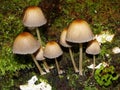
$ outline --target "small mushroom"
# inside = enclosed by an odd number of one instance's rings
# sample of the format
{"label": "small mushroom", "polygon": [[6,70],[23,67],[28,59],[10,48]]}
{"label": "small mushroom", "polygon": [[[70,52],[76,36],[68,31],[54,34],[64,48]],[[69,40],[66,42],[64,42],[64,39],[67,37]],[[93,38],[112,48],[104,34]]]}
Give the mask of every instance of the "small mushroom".
{"label": "small mushroom", "polygon": [[38,27],[39,27],[47,23],[47,21],[40,7],[34,6],[30,6],[25,10],[23,20],[24,27],[25,26],[29,28],[36,28],[36,31],[38,39],[40,41],[41,45],[42,43],[39,30]]}
{"label": "small mushroom", "polygon": [[70,46],[66,41],[67,28],[64,28],[61,34],[60,39],[60,44],[65,47],[68,47],[69,48],[69,52],[71,59],[74,69],[75,72],[79,72],[79,71],[77,67],[74,59],[73,56],[71,48],[71,44]]}
{"label": "small mushroom", "polygon": [[50,72],[49,67],[46,61],[44,55],[43,57],[43,52],[44,48],[39,48],[38,52],[36,52],[35,58],[37,58],[35,59],[43,62],[43,66],[45,69],[45,71],[49,73]]}
{"label": "small mushroom", "polygon": [[90,41],[86,50],[86,53],[89,54],[93,55],[93,73],[94,75],[95,65],[96,67],[95,62],[95,55],[99,54],[100,52],[100,47],[99,43],[96,39],[91,41]]}
{"label": "small mushroom", "polygon": [[45,74],[45,73],[40,66],[36,60],[33,54],[35,52],[40,48],[40,44],[33,36],[33,35],[27,32],[22,32],[24,33],[19,34],[16,38],[13,44],[13,53],[16,54],[20,54],[24,55],[29,54],[31,55],[33,60],[41,74],[41,75]]}
{"label": "small mushroom", "polygon": [[63,72],[64,71],[60,70],[60,68],[58,64],[57,57],[58,57],[63,54],[63,52],[59,45],[54,41],[49,41],[46,45],[45,49],[44,50],[44,54],[43,55],[47,58],[51,59],[55,59],[56,67],[57,65],[58,74],[62,74]]}
{"label": "small mushroom", "polygon": [[68,29],[66,37],[66,40],[69,42],[75,43],[79,43],[80,44],[80,48],[79,63],[79,74],[82,75],[82,43],[88,42],[89,41],[93,39],[94,37],[94,36],[91,30],[89,25],[85,20],[77,19],[73,21],[72,21],[69,26]]}

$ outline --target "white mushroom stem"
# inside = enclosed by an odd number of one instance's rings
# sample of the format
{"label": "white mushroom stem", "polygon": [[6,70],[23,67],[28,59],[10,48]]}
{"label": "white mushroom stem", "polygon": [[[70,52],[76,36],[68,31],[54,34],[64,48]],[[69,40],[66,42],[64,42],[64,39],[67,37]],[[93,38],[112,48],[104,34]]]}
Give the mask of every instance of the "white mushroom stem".
{"label": "white mushroom stem", "polygon": [[62,74],[57,60],[55,57],[56,68],[57,67],[58,74]]}
{"label": "white mushroom stem", "polygon": [[80,49],[79,47],[80,52],[79,59],[79,74],[82,75],[83,75],[82,72],[82,43],[80,43]]}
{"label": "white mushroom stem", "polygon": [[49,67],[47,64],[46,60],[43,60],[43,66],[46,72],[49,73],[50,72]]}
{"label": "white mushroom stem", "polygon": [[33,54],[31,54],[32,58],[38,69],[41,75],[47,74],[42,70],[42,69],[35,58]]}
{"label": "white mushroom stem", "polygon": [[37,36],[39,41],[42,47],[42,41],[40,35],[40,33],[38,27],[36,29]]}
{"label": "white mushroom stem", "polygon": [[94,75],[95,67],[95,55],[93,55],[93,70],[92,74]]}
{"label": "white mushroom stem", "polygon": [[[39,41],[41,45],[41,47],[43,47],[42,44],[43,45],[40,35],[40,33],[38,27],[36,29],[37,36]],[[45,60],[44,62],[46,63],[42,63],[47,67],[48,67],[47,69],[48,71],[49,67],[49,66],[47,64],[47,63]],[[46,69],[45,66],[44,68]]]}
{"label": "white mushroom stem", "polygon": [[71,59],[75,72],[79,72],[78,68],[77,67],[74,59],[73,56],[72,52],[71,47],[69,47],[69,51]]}

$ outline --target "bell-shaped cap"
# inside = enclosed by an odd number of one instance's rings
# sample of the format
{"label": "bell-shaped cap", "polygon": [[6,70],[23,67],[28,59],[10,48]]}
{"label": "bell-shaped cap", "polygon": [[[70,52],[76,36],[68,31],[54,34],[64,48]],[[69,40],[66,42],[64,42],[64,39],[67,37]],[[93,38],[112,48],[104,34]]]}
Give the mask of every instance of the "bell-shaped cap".
{"label": "bell-shaped cap", "polygon": [[49,41],[46,45],[46,46],[44,50],[44,56],[50,59],[56,58],[63,54],[63,52],[59,45],[60,44],[58,44],[54,41]]}
{"label": "bell-shaped cap", "polygon": [[16,38],[13,44],[13,53],[18,54],[32,54],[40,48],[40,44],[33,36],[33,35],[27,32],[22,32],[24,33],[19,34]]}
{"label": "bell-shaped cap", "polygon": [[67,28],[66,29],[65,27],[61,33],[60,40],[60,44],[65,47],[70,47],[72,46],[68,44],[66,40]]}
{"label": "bell-shaped cap", "polygon": [[36,51],[35,59],[36,57],[36,60],[44,60],[46,58],[43,56],[43,52],[44,48],[43,47],[39,49],[37,53]]}
{"label": "bell-shaped cap", "polygon": [[69,26],[68,29],[66,37],[66,40],[70,42],[77,43],[82,43],[87,42],[93,39],[94,36],[89,25],[85,20],[84,20],[79,19],[72,21]]}
{"label": "bell-shaped cap", "polygon": [[25,10],[25,11],[23,19],[23,22],[24,26],[29,27],[38,27],[43,25],[46,24],[47,21],[40,7],[35,6],[31,6],[29,7]]}
{"label": "bell-shaped cap", "polygon": [[97,40],[96,39],[91,41],[90,41],[86,50],[86,53],[89,54],[96,55],[100,53],[100,46]]}

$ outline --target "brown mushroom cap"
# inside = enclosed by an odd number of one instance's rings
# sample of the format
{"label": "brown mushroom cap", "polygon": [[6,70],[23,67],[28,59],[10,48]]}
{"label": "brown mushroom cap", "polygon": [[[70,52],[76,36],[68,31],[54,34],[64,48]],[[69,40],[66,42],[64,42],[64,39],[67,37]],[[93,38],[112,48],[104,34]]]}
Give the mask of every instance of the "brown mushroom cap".
{"label": "brown mushroom cap", "polygon": [[60,44],[65,47],[71,47],[66,41],[67,28],[64,28],[61,34],[60,39]]}
{"label": "brown mushroom cap", "polygon": [[76,20],[75,20],[69,25],[68,30],[66,37],[66,40],[70,42],[77,43],[82,43],[87,42],[93,39],[94,36],[91,30],[89,25],[86,21],[78,19]]}
{"label": "brown mushroom cap", "polygon": [[22,32],[24,33],[19,34],[16,38],[13,45],[13,53],[18,54],[32,54],[40,48],[40,44],[33,36],[33,35],[27,32]]}
{"label": "brown mushroom cap", "polygon": [[44,56],[51,59],[58,57],[63,54],[63,52],[58,44],[54,41],[49,41],[46,45],[46,46],[44,50]]}
{"label": "brown mushroom cap", "polygon": [[35,6],[32,6],[28,7],[25,11],[23,19],[23,24],[28,27],[38,27],[43,25],[46,24],[47,21],[40,7]]}
{"label": "brown mushroom cap", "polygon": [[100,46],[97,40],[93,40],[91,41],[90,41],[86,50],[86,53],[89,54],[96,55],[100,53]]}
{"label": "brown mushroom cap", "polygon": [[36,60],[44,60],[45,58],[43,55],[43,48],[40,48],[35,56]]}

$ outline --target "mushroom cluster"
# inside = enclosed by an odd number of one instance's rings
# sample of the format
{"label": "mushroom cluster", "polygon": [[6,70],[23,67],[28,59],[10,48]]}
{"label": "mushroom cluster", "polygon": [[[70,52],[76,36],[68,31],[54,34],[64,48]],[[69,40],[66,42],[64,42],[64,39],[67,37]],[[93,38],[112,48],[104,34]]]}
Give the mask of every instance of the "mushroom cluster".
{"label": "mushroom cluster", "polygon": [[[30,6],[25,10],[23,18],[23,25],[29,29],[33,30],[34,28],[36,31],[36,32],[38,40],[35,38],[34,37],[31,33],[27,32],[23,32],[18,35],[15,40],[13,46],[13,53],[16,54],[29,54],[32,56],[33,60],[37,67],[40,72],[41,75],[45,74],[50,72],[50,68],[47,63],[45,59],[55,59],[55,63],[57,68],[58,74],[62,74],[63,72],[60,68],[58,63],[57,58],[63,54],[63,52],[59,44],[55,41],[48,41],[46,45],[44,46],[43,47],[43,42],[41,39],[39,29],[38,27],[42,26],[47,23],[47,21],[40,7],[34,6]],[[76,19],[71,22],[68,27],[63,29],[60,36],[60,44],[64,47],[68,48],[69,50],[70,57],[73,65],[74,69],[75,72],[79,72],[80,75],[83,75],[82,71],[83,71],[82,67],[83,59],[83,43],[88,43],[88,48],[87,46],[86,52],[87,54],[91,54],[93,55],[93,59],[94,67],[93,72],[94,74],[95,64],[95,55],[99,54],[100,52],[100,48],[99,44],[96,39],[95,39],[92,31],[88,23],[84,20],[80,19]],[[79,44],[79,64],[78,62],[79,67],[78,68],[74,59],[74,56],[72,52],[72,45],[68,44],[71,43],[75,43]],[[43,66],[46,72],[43,71],[42,68],[37,61],[41,61],[43,62]]]}
{"label": "mushroom cluster", "polygon": [[[41,44],[43,44],[41,39],[40,34],[38,27],[39,27],[47,23],[47,20],[44,15],[41,8],[37,6],[30,6],[25,10],[23,18],[23,22],[24,26],[28,27],[30,29],[34,29],[35,27],[37,35],[39,41],[41,45],[41,49],[39,51],[43,52],[42,51],[43,45]],[[46,60],[43,60],[43,65],[47,73],[48,71],[49,73],[49,67],[46,62]],[[41,60],[39,57],[37,60]],[[37,55],[38,57],[39,55],[40,54]],[[39,53],[41,54],[43,53]]]}
{"label": "mushroom cluster", "polygon": [[[47,23],[47,21],[40,7],[34,6],[30,6],[25,10],[23,18],[23,25],[29,29],[32,30],[32,29],[36,29],[36,33],[37,33],[38,40],[36,40],[32,34],[28,32],[23,32],[18,35],[14,41],[13,46],[13,53],[16,54],[20,54],[24,55],[25,54],[29,54],[31,55],[33,60],[37,67],[40,72],[41,75],[48,73],[49,73],[51,68],[48,65],[45,59],[46,58],[53,59],[54,57],[56,65],[57,66],[58,74],[62,74],[63,73],[58,64],[58,62],[56,58],[63,54],[63,52],[58,43],[57,45],[57,42],[53,41],[48,42],[45,47],[44,49],[44,46],[42,44],[42,39],[41,41],[40,33],[38,27],[39,27]],[[42,68],[37,61],[41,61],[43,62],[43,66],[46,72],[45,72],[42,69]]]}
{"label": "mushroom cluster", "polygon": [[[28,32],[24,32],[18,35],[15,40],[13,46],[13,53],[18,54],[31,54],[31,55],[33,59],[41,74],[41,75],[46,74],[42,69],[37,61],[38,60],[39,60],[43,59],[43,64],[45,65],[43,65],[46,71],[46,72],[50,72],[49,69],[49,67],[44,59],[45,59],[46,58],[42,57],[42,51],[41,51],[43,47],[42,45],[42,41],[40,35],[40,33],[38,27],[39,27],[47,23],[47,21],[40,7],[34,6],[30,6],[25,10],[23,18],[23,25],[26,27],[28,27],[28,29],[36,29],[37,37],[38,37],[38,41],[36,40],[35,40],[34,36],[33,36],[29,33]],[[39,55],[35,56],[34,52],[35,54],[37,52],[38,54]],[[38,52],[39,51],[41,52]]]}
{"label": "mushroom cluster", "polygon": [[94,36],[89,25],[85,20],[77,19],[73,21],[72,21],[69,26],[68,29],[68,31],[66,37],[66,41],[74,43],[79,43],[79,48],[80,46],[79,51],[80,49],[79,62],[79,74],[82,75],[82,57],[83,59],[82,54],[83,50],[82,49],[82,43],[84,43],[90,41],[94,38]]}
{"label": "mushroom cluster", "polygon": [[[83,49],[83,43],[87,43],[86,42],[88,43],[88,48],[87,46],[86,53],[88,54],[92,54],[93,56],[93,60],[94,66],[95,68],[95,55],[99,54],[100,52],[100,48],[99,44],[95,38],[94,39],[94,35],[88,23],[84,20],[80,19],[75,19],[77,20],[73,20],[69,25],[68,28],[63,29],[63,30],[60,37],[60,44],[65,47],[68,47],[69,48],[69,52],[71,57],[72,63],[74,67],[75,72],[79,72],[80,75],[83,75],[82,70],[83,72],[82,66],[83,58],[82,54],[83,52],[82,47]],[[79,49],[80,52],[79,57],[79,68],[78,70],[75,62],[75,61],[71,52],[72,51],[71,48],[72,46],[67,43],[69,42],[74,43],[78,43],[80,48]],[[93,72],[94,74],[94,70],[93,68]]]}

